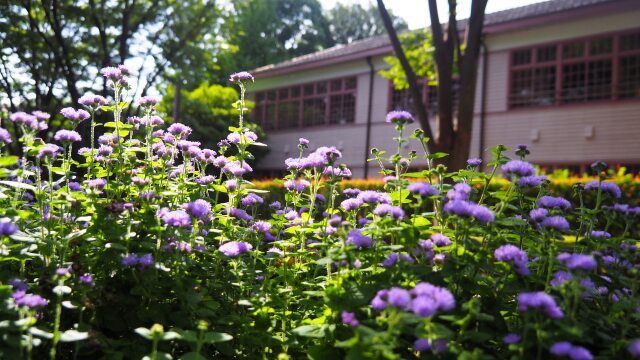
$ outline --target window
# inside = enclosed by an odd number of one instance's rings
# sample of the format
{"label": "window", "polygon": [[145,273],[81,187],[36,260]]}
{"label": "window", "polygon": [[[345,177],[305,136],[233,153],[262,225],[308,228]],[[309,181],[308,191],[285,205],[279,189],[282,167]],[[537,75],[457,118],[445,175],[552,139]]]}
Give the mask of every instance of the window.
{"label": "window", "polygon": [[640,29],[630,32],[582,39],[515,50],[511,52],[509,103],[510,108],[516,108],[538,106],[548,106],[606,100],[640,98]]}
{"label": "window", "polygon": [[[405,110],[416,116],[413,98],[410,93],[409,89],[398,90],[394,87],[392,82],[390,82],[390,94],[389,111],[394,110]],[[419,79],[418,82],[419,83],[422,97],[422,101],[427,107],[427,112],[433,116],[438,112],[438,90],[437,85],[428,83],[425,79]],[[452,83],[454,107],[458,100],[459,88],[459,83],[455,78]]]}
{"label": "window", "polygon": [[265,130],[284,129],[330,125],[348,124],[355,122],[355,109],[357,82],[356,77],[349,77],[300,85],[255,93],[256,106],[253,113],[254,118]]}

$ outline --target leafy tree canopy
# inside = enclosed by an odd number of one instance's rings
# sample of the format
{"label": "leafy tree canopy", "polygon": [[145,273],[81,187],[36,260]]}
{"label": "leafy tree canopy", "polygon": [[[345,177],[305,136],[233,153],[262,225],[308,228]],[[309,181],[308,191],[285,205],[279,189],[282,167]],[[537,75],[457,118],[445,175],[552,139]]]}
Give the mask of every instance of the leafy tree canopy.
{"label": "leafy tree canopy", "polygon": [[[423,30],[418,31],[412,31],[399,35],[406,57],[415,73],[418,78],[423,78],[428,79],[430,83],[436,83],[437,80],[434,56],[434,48],[431,39],[431,33]],[[395,55],[384,57],[384,59],[391,67],[388,69],[379,71],[381,75],[393,81],[394,85],[397,89],[407,89],[409,86],[405,72],[401,65],[399,60]]]}
{"label": "leafy tree canopy", "polygon": [[[333,8],[329,10],[327,16],[335,43],[342,44],[347,44],[354,41],[384,34],[386,33],[382,19],[379,12],[375,6],[370,5],[366,8],[359,4],[354,4],[346,5],[338,2]],[[394,28],[399,32],[405,32],[408,28],[407,23],[401,18],[390,13],[393,23]]]}

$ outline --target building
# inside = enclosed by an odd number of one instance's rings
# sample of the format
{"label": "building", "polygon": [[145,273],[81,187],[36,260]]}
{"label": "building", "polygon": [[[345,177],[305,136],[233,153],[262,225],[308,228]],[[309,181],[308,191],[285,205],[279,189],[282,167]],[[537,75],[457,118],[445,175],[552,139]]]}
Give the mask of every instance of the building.
{"label": "building", "polygon": [[[635,170],[640,163],[640,0],[554,0],[488,14],[485,23],[485,53],[480,59],[471,156],[487,159],[491,155],[481,150],[501,143],[512,147],[519,143],[529,143],[532,153],[530,160],[546,167],[569,167],[577,171],[596,160],[630,166]],[[388,110],[407,107],[407,93],[394,90],[391,82],[377,73],[388,65],[382,59],[393,52],[386,35],[335,47],[254,70],[256,81],[249,92],[257,104],[251,116],[267,130],[270,153],[257,167],[266,175],[276,175],[284,169],[284,159],[297,155],[297,139],[302,136],[311,140],[313,146],[334,145],[343,152],[343,160],[358,178],[364,176],[369,147],[393,151],[393,128],[383,121]],[[423,92],[425,103],[434,104],[437,93],[426,85]],[[369,176],[377,174],[374,163],[370,163]]]}

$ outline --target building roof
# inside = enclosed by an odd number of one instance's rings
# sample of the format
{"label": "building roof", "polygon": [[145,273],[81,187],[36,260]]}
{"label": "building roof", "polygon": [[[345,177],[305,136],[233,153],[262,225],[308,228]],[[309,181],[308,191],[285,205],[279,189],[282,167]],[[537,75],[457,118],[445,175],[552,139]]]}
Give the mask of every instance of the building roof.
{"label": "building roof", "polygon": [[[585,10],[593,11],[593,9],[604,10],[612,5],[631,4],[638,0],[552,0],[486,14],[484,32],[493,33],[512,30],[517,27],[522,28],[530,26],[539,25],[543,19],[560,16],[564,17],[568,14],[576,15],[585,14]],[[339,45],[313,53],[297,57],[280,63],[263,66],[253,70],[254,74],[265,76],[276,75],[284,73],[343,62],[371,56],[388,54],[393,51],[387,35],[382,35],[352,42],[346,45]],[[467,19],[459,21],[458,28],[463,29]]]}

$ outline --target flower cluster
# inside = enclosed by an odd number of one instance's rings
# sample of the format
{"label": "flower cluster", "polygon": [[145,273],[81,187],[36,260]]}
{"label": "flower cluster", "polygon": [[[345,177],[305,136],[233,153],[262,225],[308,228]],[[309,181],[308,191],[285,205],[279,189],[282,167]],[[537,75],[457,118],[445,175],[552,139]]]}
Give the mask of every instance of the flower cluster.
{"label": "flower cluster", "polygon": [[439,312],[449,311],[455,308],[455,300],[451,292],[444,288],[433,285],[429,283],[424,282],[417,284],[411,290],[395,287],[378,291],[371,303],[372,308],[377,311],[381,311],[389,307],[410,311],[421,317],[430,317]]}

